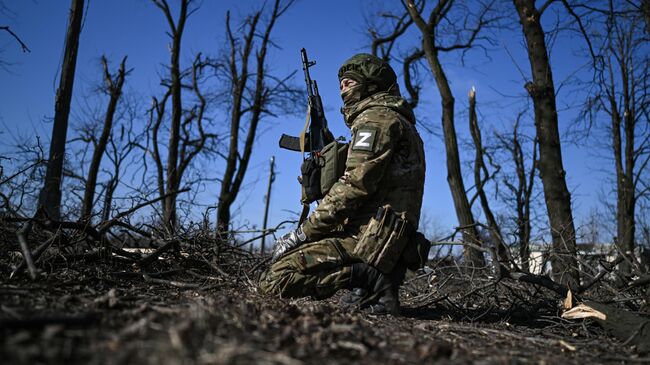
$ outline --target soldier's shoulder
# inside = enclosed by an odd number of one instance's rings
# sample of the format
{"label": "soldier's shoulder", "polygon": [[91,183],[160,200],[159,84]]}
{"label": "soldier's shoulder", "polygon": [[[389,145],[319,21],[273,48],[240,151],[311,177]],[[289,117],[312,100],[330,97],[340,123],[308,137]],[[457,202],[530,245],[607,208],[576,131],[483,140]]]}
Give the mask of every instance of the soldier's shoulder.
{"label": "soldier's shoulder", "polygon": [[387,106],[377,105],[373,105],[360,113],[358,117],[354,121],[354,125],[374,124],[379,126],[383,128],[390,128],[391,125],[398,124],[401,119],[399,113]]}

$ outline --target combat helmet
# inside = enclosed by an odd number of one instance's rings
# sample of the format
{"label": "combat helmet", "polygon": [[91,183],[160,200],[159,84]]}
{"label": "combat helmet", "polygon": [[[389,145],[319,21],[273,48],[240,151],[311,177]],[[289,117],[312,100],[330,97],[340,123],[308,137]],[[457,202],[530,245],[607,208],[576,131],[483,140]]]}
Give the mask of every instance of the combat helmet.
{"label": "combat helmet", "polygon": [[345,61],[338,71],[338,78],[340,82],[344,78],[349,78],[365,86],[365,90],[368,94],[366,96],[382,91],[389,91],[397,85],[397,78],[396,74],[388,62],[370,54],[364,53],[355,55],[346,61]]}

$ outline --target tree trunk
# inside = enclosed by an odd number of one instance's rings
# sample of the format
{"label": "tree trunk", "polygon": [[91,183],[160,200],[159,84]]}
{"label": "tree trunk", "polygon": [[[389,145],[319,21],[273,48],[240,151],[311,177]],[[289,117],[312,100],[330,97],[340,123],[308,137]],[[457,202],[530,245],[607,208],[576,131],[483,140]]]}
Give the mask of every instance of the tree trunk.
{"label": "tree trunk", "polygon": [[223,198],[220,196],[218,205],[217,210],[217,231],[218,235],[226,235],[229,230],[230,221],[231,217],[230,211],[231,201],[227,198]]}
{"label": "tree trunk", "polygon": [[119,166],[116,170],[116,175],[111,179],[107,183],[106,192],[105,192],[103,205],[101,217],[102,221],[106,221],[110,219],[111,207],[112,209],[113,196],[118,184],[119,178]]}
{"label": "tree trunk", "polygon": [[84,0],[72,0],[70,10],[68,27],[66,35],[65,48],[60,80],[56,95],[54,120],[48,161],[44,185],[39,196],[39,205],[49,217],[56,220],[60,220],[61,193],[62,175],[69,115],[73,88],[79,40],[83,14]]}
{"label": "tree trunk", "polygon": [[[276,21],[289,5],[281,9],[279,0],[275,0],[270,19],[263,33],[258,30],[258,23],[263,11],[258,11],[249,19],[247,32],[243,36],[243,42],[235,37],[231,31],[229,12],[226,19],[226,28],[230,46],[230,54],[228,59],[232,85],[232,103],[230,132],[229,151],[226,161],[226,169],[222,180],[217,209],[217,235],[223,237],[229,229],[231,216],[230,209],[239,192],[245,176],[253,149],[259,122],[271,92],[264,83],[267,77],[265,63],[267,50],[270,43],[270,35]],[[254,72],[249,71],[248,66],[256,37],[261,35],[261,39],[255,55],[256,60],[255,64],[256,68]],[[249,121],[243,146],[240,146],[239,132],[246,130],[241,126],[242,118],[246,113],[250,113]],[[254,86],[250,87],[253,94],[250,101],[244,98],[248,80],[254,76],[255,80]]]}
{"label": "tree trunk", "polygon": [[531,224],[530,218],[531,202],[535,177],[535,173],[537,162],[537,138],[533,143],[533,151],[531,169],[528,175],[526,175],[523,152],[515,131],[514,141],[516,152],[514,157],[517,162],[517,173],[521,190],[518,199],[518,218],[517,222],[518,226],[518,233],[520,248],[520,254],[522,269],[526,272],[530,272],[530,246]]}
{"label": "tree trunk", "polygon": [[[510,261],[510,256],[508,250],[503,241],[500,228],[497,223],[484,190],[484,186],[489,178],[488,172],[484,160],[484,152],[480,128],[479,128],[476,110],[476,93],[473,87],[469,94],[469,127],[476,151],[475,155],[474,172],[475,185],[482,209],[488,226],[490,237],[495,246],[497,257],[500,262],[509,265]],[[485,174],[485,180],[481,177],[483,171]]]}
{"label": "tree trunk", "polygon": [[[451,192],[458,221],[462,231],[464,242],[480,245],[479,236],[466,194],[462,176],[454,122],[454,105],[455,101],[445,74],[439,60],[439,51],[436,47],[436,19],[440,19],[449,8],[451,2],[439,2],[429,17],[428,23],[423,19],[414,1],[408,0],[404,5],[415,23],[420,30],[422,37],[422,48],[434,78],[441,97],[442,109],[442,122],[447,162],[447,179]],[[477,267],[482,267],[486,264],[483,253],[476,249],[468,246],[464,246],[464,258],[468,264]],[[463,47],[470,47],[471,42]]]}
{"label": "tree trunk", "polygon": [[[454,107],[455,101],[445,74],[438,57],[438,52],[434,47],[434,40],[432,36],[424,35],[423,46],[427,60],[434,76],[442,100],[442,122],[447,162],[447,179],[452,196],[458,221],[462,228],[463,241],[480,245],[479,236],[467,197],[462,176],[454,119]],[[467,262],[477,267],[485,266],[484,256],[481,252],[469,246],[464,246],[464,257]]]}
{"label": "tree trunk", "polygon": [[80,218],[85,221],[89,221],[91,217],[97,179],[98,174],[102,158],[106,150],[108,140],[112,131],[113,120],[117,105],[122,92],[122,88],[125,77],[125,67],[126,57],[123,58],[119,70],[114,80],[109,73],[106,57],[102,57],[106,87],[110,97],[105,116],[102,133],[93,154],[86,182],[84,197],[82,204],[82,209]]}
{"label": "tree trunk", "polygon": [[[181,94],[182,90],[179,59],[181,50],[181,41],[187,16],[188,0],[182,0],[179,18],[175,27],[172,26],[172,44],[171,51],[170,68],[172,108],[170,132],[169,138],[166,180],[166,191],[168,194],[178,190],[179,185],[178,168],[178,152],[180,137],[180,129],[182,113],[182,105]],[[170,194],[164,201],[164,209],[163,222],[169,233],[173,233],[176,225],[176,194]]]}
{"label": "tree trunk", "polygon": [[[620,253],[627,257],[619,264],[620,272],[626,276],[630,275],[632,269],[630,260],[633,260],[635,225],[635,199],[634,176],[635,155],[634,146],[634,132],[635,116],[630,105],[631,101],[627,63],[620,64],[623,107],[623,116],[621,117],[617,100],[618,95],[615,90],[614,74],[611,65],[609,65],[610,80],[611,84],[609,98],[612,129],[612,144],[615,162],[617,202],[617,243]],[[625,59],[626,55],[621,53],[619,60]],[[624,132],[624,142],[621,132],[622,128]]]}
{"label": "tree trunk", "polygon": [[566,184],[561,152],[555,96],[554,84],[545,41],[545,35],[540,22],[540,14],[535,7],[534,0],[514,0],[514,4],[520,17],[520,21],[526,41],[533,81],[526,84],[526,88],[533,100],[535,117],[535,123],[539,144],[539,168],[543,185],[545,200],[550,223],[553,246],[553,254],[551,259],[553,279],[573,289],[579,286],[579,276],[576,257],[576,240],[575,231],[571,208],[571,197]]}

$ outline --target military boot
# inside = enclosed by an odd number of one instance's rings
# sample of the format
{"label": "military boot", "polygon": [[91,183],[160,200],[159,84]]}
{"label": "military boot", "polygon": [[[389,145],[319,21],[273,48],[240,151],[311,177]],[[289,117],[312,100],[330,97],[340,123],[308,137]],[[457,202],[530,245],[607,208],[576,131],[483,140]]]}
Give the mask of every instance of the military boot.
{"label": "military boot", "polygon": [[363,288],[352,288],[345,294],[340,298],[339,302],[339,306],[344,309],[356,306],[360,306],[362,302],[368,295],[368,291]]}
{"label": "military boot", "polygon": [[360,288],[365,289],[367,293],[364,298],[360,301],[360,307],[369,309],[369,312],[376,314],[399,314],[399,303],[398,292],[401,281],[398,275],[387,275],[365,263],[356,263],[351,266],[351,270],[349,287],[352,289]]}

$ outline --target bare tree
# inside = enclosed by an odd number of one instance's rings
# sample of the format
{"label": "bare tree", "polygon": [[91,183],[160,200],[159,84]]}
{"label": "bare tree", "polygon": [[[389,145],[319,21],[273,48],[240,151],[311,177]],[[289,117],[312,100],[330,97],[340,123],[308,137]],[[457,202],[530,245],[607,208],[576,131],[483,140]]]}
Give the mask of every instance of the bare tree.
{"label": "bare tree", "polygon": [[[464,21],[455,19],[463,25],[457,26],[449,15],[456,3],[452,0],[439,0],[429,14],[427,20],[423,19],[424,1],[421,7],[416,6],[415,0],[407,0],[405,6],[415,24],[420,31],[422,38],[422,50],[429,66],[441,97],[442,107],[442,122],[447,160],[447,177],[459,223],[463,229],[463,241],[475,244],[480,244],[479,237],[466,193],[461,171],[454,117],[454,110],[455,100],[446,75],[440,59],[441,53],[459,50],[465,51],[474,46],[482,30],[498,20],[500,16],[492,14],[494,3],[482,4],[478,14],[464,14]],[[476,266],[484,266],[484,259],[481,252],[469,245],[464,247],[464,255],[467,261]],[[450,34],[454,41],[450,44],[445,44],[441,38],[443,33]],[[466,7],[461,7],[460,11],[468,11]]]}
{"label": "bare tree", "polygon": [[[241,38],[231,30],[230,12],[226,17],[226,32],[229,50],[224,75],[230,87],[230,135],[229,148],[226,157],[226,165],[219,194],[216,220],[218,232],[222,234],[228,231],[231,218],[231,206],[234,202],[243,182],[253,149],[260,120],[267,115],[273,115],[274,103],[281,99],[294,100],[297,92],[286,85],[288,78],[277,79],[268,74],[266,60],[268,49],[272,46],[271,33],[276,22],[294,2],[293,0],[283,3],[279,0],[275,0],[266,26],[260,25],[265,6],[246,19],[243,34]],[[289,105],[274,105],[283,109],[291,106],[289,101]],[[245,138],[240,138],[240,133],[245,133]],[[248,69],[252,64],[256,68],[253,70]]]}
{"label": "bare tree", "polygon": [[39,204],[47,215],[54,219],[60,219],[61,189],[68,123],[74,80],[79,40],[83,14],[84,0],[72,0],[71,5],[60,80],[56,96],[54,121],[53,125],[49,156],[44,184],[39,197]]}
{"label": "bare tree", "polygon": [[553,254],[551,259],[553,279],[571,288],[577,288],[579,284],[579,277],[576,258],[576,235],[571,206],[571,196],[565,180],[566,173],[563,167],[554,84],[546,43],[545,35],[541,22],[541,16],[548,3],[541,9],[535,8],[535,0],[514,0],[514,5],[518,13],[527,48],[532,77],[532,81],[526,83],[525,87],[533,101],[536,127],[539,144],[539,166],[550,225],[553,247]]}
{"label": "bare tree", "polygon": [[[169,67],[170,76],[169,93],[172,99],[171,123],[168,150],[166,174],[166,185],[159,187],[161,197],[167,192],[172,192],[176,190],[178,179],[177,163],[178,159],[178,148],[180,137],[180,130],[182,114],[182,101],[181,97],[182,89],[179,60],[181,51],[181,42],[188,13],[188,7],[191,0],[181,0],[180,12],[177,21],[174,20],[167,1],[165,0],[153,0],[155,5],[159,7],[163,12],[167,20],[170,30],[170,36],[172,40],[172,44],[170,50],[171,55]],[[163,222],[170,231],[173,231],[175,223],[176,195],[172,194],[165,198],[163,204]],[[159,143],[156,139],[153,143]]]}
{"label": "bare tree", "polygon": [[499,141],[499,147],[503,150],[507,152],[507,158],[514,163],[514,175],[505,174],[501,179],[509,194],[501,193],[502,197],[513,206],[516,213],[515,219],[515,232],[516,242],[519,248],[519,257],[521,261],[521,269],[525,272],[530,272],[530,244],[532,227],[531,222],[531,211],[533,200],[533,193],[536,174],[537,158],[537,139],[533,137],[532,150],[532,155],[530,158],[530,166],[526,168],[526,156],[524,153],[522,137],[520,130],[521,121],[524,113],[520,112],[517,117],[513,126],[512,134],[508,135],[504,134],[497,134],[496,136]]}
{"label": "bare tree", "polygon": [[[129,99],[126,114],[126,119],[120,124],[119,134],[114,127],[114,132],[109,135],[106,156],[111,166],[103,171],[108,176],[108,180],[103,183],[104,187],[101,221],[108,221],[111,217],[111,213],[114,207],[114,195],[119,183],[122,181],[123,170],[134,164],[139,165],[144,162],[139,158],[135,157],[129,159],[132,152],[137,148],[147,132],[146,130],[136,130],[134,125],[138,120],[137,110],[138,104],[132,100]],[[138,176],[134,174],[131,179],[133,181],[137,180]],[[133,187],[136,191],[141,188]],[[146,171],[141,171],[143,176]]]}
{"label": "bare tree", "polygon": [[91,217],[95,199],[95,191],[97,183],[97,179],[100,168],[101,161],[105,153],[110,137],[112,133],[114,117],[121,94],[125,78],[128,73],[125,69],[126,57],[124,57],[115,76],[112,76],[108,68],[108,62],[105,56],[102,56],[101,62],[102,62],[105,86],[104,91],[108,94],[110,99],[104,117],[103,129],[98,140],[93,140],[94,149],[92,159],[88,170],[83,198],[80,219],[88,221]]}
{"label": "bare tree", "polygon": [[[15,141],[16,150],[11,153],[11,157],[0,157],[0,212],[17,216],[26,216],[36,203],[36,198],[41,187],[41,182],[43,178],[43,168],[45,164],[44,152],[39,139],[34,140],[28,139]],[[7,169],[3,165],[7,161],[9,166],[14,167],[11,170]]]}
{"label": "bare tree", "polygon": [[619,266],[624,276],[629,276],[634,262],[634,255],[636,224],[635,219],[638,200],[646,195],[650,188],[645,178],[645,171],[650,161],[650,131],[648,120],[650,101],[648,90],[650,79],[650,60],[647,55],[650,50],[645,32],[645,21],[642,14],[631,5],[609,3],[609,9],[602,12],[600,21],[593,23],[593,38],[601,41],[601,48],[596,66],[595,92],[586,103],[583,115],[593,122],[602,113],[608,117],[607,129],[611,132],[611,148],[616,179],[615,187],[616,195],[616,241],[620,252],[625,258]]}
{"label": "bare tree", "polygon": [[[180,65],[181,46],[184,29],[187,19],[199,7],[191,7],[193,0],[181,0],[178,18],[174,19],[167,0],[151,0],[162,11],[168,23],[171,42],[170,49],[169,78],[161,81],[166,88],[166,92],[160,100],[153,98],[153,105],[149,112],[150,116],[149,129],[151,133],[152,155],[156,168],[156,178],[159,196],[164,198],[162,204],[162,223],[169,234],[174,232],[177,218],[176,211],[177,193],[180,189],[183,177],[192,162],[210,143],[216,139],[216,135],[207,132],[204,128],[204,114],[208,103],[200,87],[204,69],[210,64],[200,53],[195,57],[192,65],[187,71],[182,71]],[[161,146],[161,129],[167,116],[165,106],[171,102],[171,114],[169,118],[169,136],[167,146],[167,159],[163,165]],[[189,90],[196,101],[190,108],[184,107],[183,90]],[[190,79],[190,84],[184,84],[183,79]]]}

